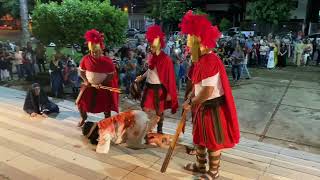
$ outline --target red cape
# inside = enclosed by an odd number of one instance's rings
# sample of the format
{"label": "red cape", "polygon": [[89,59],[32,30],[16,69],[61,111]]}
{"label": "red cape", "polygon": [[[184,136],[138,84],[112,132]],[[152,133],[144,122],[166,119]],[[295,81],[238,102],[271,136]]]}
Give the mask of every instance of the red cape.
{"label": "red cape", "polygon": [[226,104],[229,112],[229,119],[227,119],[228,126],[229,126],[232,132],[231,135],[234,142],[239,143],[240,133],[237,114],[236,108],[229,81],[224,65],[218,56],[213,53],[210,53],[205,55],[201,56],[198,62],[194,64],[192,79],[193,84],[196,84],[205,79],[209,77],[213,76],[218,73],[220,74],[221,83],[224,90],[226,100]]}
{"label": "red cape", "polygon": [[158,56],[153,54],[150,60],[149,61],[149,68],[152,69],[155,67],[157,68],[158,75],[161,83],[165,88],[167,92],[171,97],[171,101],[166,101],[165,105],[165,109],[170,109],[171,107],[171,112],[172,114],[176,113],[178,106],[177,88],[176,87],[175,77],[174,66],[172,61],[170,57],[166,55],[162,50],[161,52]]}
{"label": "red cape", "polygon": [[[114,77],[110,84],[107,86],[115,87],[113,88],[118,88],[118,75],[116,72],[116,70],[112,60],[109,58],[105,56],[102,56],[98,59],[94,59],[91,55],[88,55],[84,56],[80,64],[80,68],[87,71],[99,73],[110,73],[114,72]],[[119,112],[119,94],[117,93],[108,91],[108,93],[111,93],[112,97],[111,102],[109,102],[111,107],[111,110],[117,112]],[[105,101],[109,101],[111,100],[105,100]]]}

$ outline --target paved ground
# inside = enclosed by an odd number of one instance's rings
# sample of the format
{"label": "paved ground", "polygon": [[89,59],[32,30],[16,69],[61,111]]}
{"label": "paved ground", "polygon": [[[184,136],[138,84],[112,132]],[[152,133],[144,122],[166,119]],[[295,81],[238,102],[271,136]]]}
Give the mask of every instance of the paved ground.
{"label": "paved ground", "polygon": [[[154,148],[135,150],[129,149],[124,146],[112,146],[110,153],[105,155],[95,153],[94,148],[81,134],[80,130],[76,126],[79,116],[73,102],[69,101],[53,100],[60,106],[61,112],[58,116],[45,119],[32,119],[22,111],[22,106],[25,92],[8,88],[0,87],[0,179],[18,180],[23,179],[90,179],[122,179],[135,180],[156,179],[160,180],[167,179],[193,179],[198,176],[182,170],[183,165],[194,160],[193,156],[185,155],[183,147],[179,145],[166,173],[162,175],[159,170],[167,149]],[[228,180],[298,180],[302,179],[315,180],[320,180],[320,156],[315,154],[280,147],[246,139],[242,137],[240,144],[234,149],[224,151],[221,166],[221,180]],[[189,143],[191,138],[191,127],[187,126],[185,136],[180,140],[180,144]],[[164,128],[165,132],[169,133],[174,131],[176,123],[167,121]],[[122,99],[122,110],[135,106],[134,102],[126,102]],[[98,116],[89,116],[92,120],[102,118]]]}
{"label": "paved ground", "polygon": [[[320,123],[320,67],[305,67],[301,68],[289,67],[283,70],[275,70],[271,71],[263,69],[252,69],[253,78],[249,80],[242,80],[240,85],[233,86],[233,92],[238,112],[242,136],[249,139],[281,146],[293,149],[297,149],[309,152],[320,154]],[[179,120],[179,112],[174,116],[167,115]]]}
{"label": "paved ground", "polygon": [[291,67],[285,70],[278,70],[274,73],[263,70],[254,71],[254,78],[248,81],[244,81],[240,86],[234,88],[234,94],[238,110],[241,127],[242,135],[250,139],[282,146],[316,153],[320,154],[320,124],[320,68],[310,67],[299,69]]}

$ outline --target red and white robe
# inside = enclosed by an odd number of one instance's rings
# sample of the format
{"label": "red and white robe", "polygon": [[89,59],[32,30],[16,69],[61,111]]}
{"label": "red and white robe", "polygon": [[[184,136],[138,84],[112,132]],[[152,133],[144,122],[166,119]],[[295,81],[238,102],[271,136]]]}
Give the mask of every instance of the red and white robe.
{"label": "red and white robe", "polygon": [[[81,89],[85,88],[84,92],[81,97],[78,103],[78,108],[84,112],[97,113],[113,111],[118,112],[119,110],[118,105],[119,107],[119,94],[117,93],[102,89],[97,89],[93,87],[88,87],[82,86]],[[102,55],[99,59],[94,59],[91,55],[87,55],[83,57],[83,58],[80,64],[79,70],[85,72],[87,78],[90,84],[94,85],[98,85],[103,83],[106,78],[108,74],[113,73],[114,77],[111,82],[102,85],[118,88],[118,79],[115,67],[111,59]]]}
{"label": "red and white robe", "polygon": [[213,86],[214,90],[205,103],[203,103],[192,108],[193,116],[193,140],[194,144],[203,146],[214,151],[226,148],[232,148],[239,142],[240,134],[236,109],[228,78],[222,61],[213,52],[200,57],[199,61],[195,63],[192,72],[192,82],[194,86],[196,97],[204,86]]}

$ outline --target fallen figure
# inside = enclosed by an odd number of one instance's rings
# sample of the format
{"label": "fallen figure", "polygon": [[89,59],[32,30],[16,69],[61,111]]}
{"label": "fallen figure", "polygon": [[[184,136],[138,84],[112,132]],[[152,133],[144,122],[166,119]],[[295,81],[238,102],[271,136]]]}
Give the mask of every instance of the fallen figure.
{"label": "fallen figure", "polygon": [[[96,152],[101,153],[108,153],[110,148],[110,143],[119,144],[126,143],[128,147],[136,149],[145,148],[145,141],[150,142],[144,137],[148,137],[147,135],[156,125],[160,118],[161,117],[139,110],[130,110],[130,111],[119,113],[119,114],[102,120],[96,123],[92,122],[85,122],[83,129],[83,134],[89,139],[92,144],[97,144]],[[155,144],[159,144],[158,140]]]}

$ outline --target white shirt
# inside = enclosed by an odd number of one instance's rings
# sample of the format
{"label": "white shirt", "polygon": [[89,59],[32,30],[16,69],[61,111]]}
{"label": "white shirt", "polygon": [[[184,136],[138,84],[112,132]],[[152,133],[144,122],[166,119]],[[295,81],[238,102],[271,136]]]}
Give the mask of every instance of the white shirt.
{"label": "white shirt", "polygon": [[108,74],[106,73],[101,73],[93,72],[81,69],[81,67],[79,67],[79,71],[81,71],[85,72],[86,76],[87,79],[90,84],[97,85],[101,84],[106,78]]}
{"label": "white shirt", "polygon": [[195,84],[195,96],[197,96],[205,86],[213,86],[214,88],[213,92],[212,93],[207,100],[213,99],[224,95],[224,91],[221,82],[220,75],[218,72],[216,75],[212,76],[202,80],[202,81],[197,84]]}
{"label": "white shirt", "polygon": [[161,84],[157,71],[156,66],[153,70],[149,69],[148,68],[146,80],[149,84]]}
{"label": "white shirt", "polygon": [[142,52],[146,54],[146,46],[144,45],[140,45],[136,48],[138,49],[142,51]]}
{"label": "white shirt", "polygon": [[13,63],[15,65],[23,64],[22,60],[23,62],[22,51],[17,52],[19,53],[15,52],[15,56],[14,54],[15,58],[15,62],[14,60]]}

